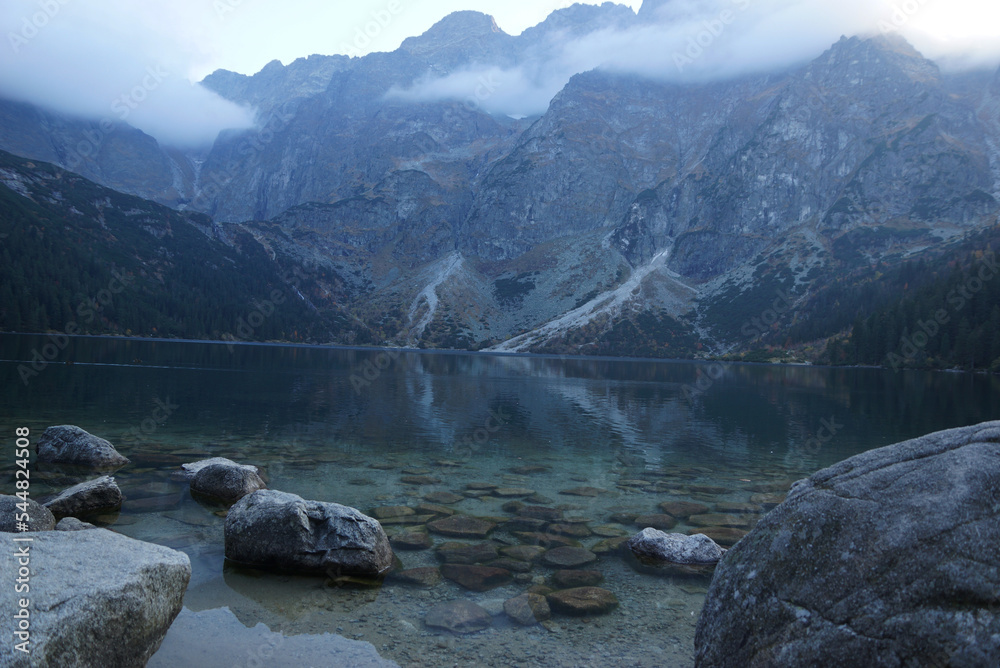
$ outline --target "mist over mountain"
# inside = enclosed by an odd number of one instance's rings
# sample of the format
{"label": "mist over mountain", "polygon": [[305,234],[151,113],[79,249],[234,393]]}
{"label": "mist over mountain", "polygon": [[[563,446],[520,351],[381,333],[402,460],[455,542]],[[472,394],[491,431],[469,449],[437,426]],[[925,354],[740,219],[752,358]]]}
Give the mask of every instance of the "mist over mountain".
{"label": "mist over mountain", "polygon": [[[303,263],[321,266],[329,279],[328,305],[350,315],[373,342],[442,347],[674,356],[761,346],[765,332],[742,328],[782,291],[803,318],[834,278],[945,247],[996,223],[1000,203],[1000,70],[941,68],[902,37],[877,30],[889,17],[870,2],[753,4],[740,0],[703,3],[670,0],[644,4],[638,13],[618,4],[574,5],[513,37],[479,11],[456,12],[393,51],[359,57],[313,55],[284,65],[275,60],[252,77],[220,69],[199,85],[229,110],[254,110],[254,126],[223,130],[209,147],[173,147],[135,128],[131,119],[94,119],[15,99],[0,101],[0,149],[60,165],[105,186],[212,219],[212,238],[242,252],[251,238],[279,274]],[[832,329],[811,332],[818,340],[843,334]]]}

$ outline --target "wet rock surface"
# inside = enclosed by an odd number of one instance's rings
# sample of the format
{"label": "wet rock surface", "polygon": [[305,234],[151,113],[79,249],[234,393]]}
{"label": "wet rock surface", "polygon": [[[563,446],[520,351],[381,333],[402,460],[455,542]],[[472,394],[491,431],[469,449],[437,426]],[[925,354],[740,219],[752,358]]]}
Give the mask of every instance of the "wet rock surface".
{"label": "wet rock surface", "polygon": [[109,441],[91,434],[79,427],[70,425],[48,427],[36,443],[37,460],[44,463],[61,464],[105,470],[119,468],[129,463],[128,459],[119,453]]}
{"label": "wet rock surface", "polygon": [[123,496],[113,477],[103,476],[98,478],[77,484],[44,501],[44,505],[58,518],[83,516],[117,510],[122,506]]}
{"label": "wet rock surface", "polygon": [[915,665],[1000,666],[1000,549],[1000,523],[997,516],[997,491],[1000,480],[1000,421],[946,431],[860,454],[821,471],[794,486],[787,498],[720,560],[697,626],[696,647],[698,666],[848,665],[883,666]]}
{"label": "wet rock surface", "polygon": [[352,508],[338,504],[305,500],[293,494],[271,490],[261,490],[244,497],[231,508],[225,523],[225,557],[238,563],[260,567],[311,573],[331,573],[354,575],[380,575],[385,573],[392,563],[393,555],[387,536],[377,521]]}

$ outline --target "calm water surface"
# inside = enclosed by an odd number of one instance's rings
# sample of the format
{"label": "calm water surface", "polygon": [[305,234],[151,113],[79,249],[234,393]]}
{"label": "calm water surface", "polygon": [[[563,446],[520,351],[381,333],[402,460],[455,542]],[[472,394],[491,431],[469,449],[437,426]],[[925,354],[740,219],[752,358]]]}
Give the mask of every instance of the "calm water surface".
{"label": "calm water surface", "polygon": [[[201,665],[222,655],[234,665],[335,665],[351,641],[368,641],[384,658],[402,665],[691,666],[693,629],[709,580],[651,574],[615,551],[603,553],[595,566],[621,605],[609,615],[585,619],[557,616],[543,624],[518,628],[502,612],[502,602],[534,586],[548,584],[553,569],[537,564],[506,586],[479,594],[447,581],[426,589],[387,583],[379,589],[315,578],[272,575],[226,565],[223,555],[223,510],[198,503],[171,475],[181,463],[218,455],[262,467],[272,488],[368,510],[380,505],[416,505],[437,491],[461,495],[453,511],[503,520],[514,517],[504,505],[517,498],[562,509],[566,517],[597,534],[579,539],[585,547],[639,530],[628,517],[659,512],[658,503],[675,500],[695,501],[711,509],[736,502],[768,503],[798,478],[857,453],[930,432],[1000,418],[1000,378],[979,375],[826,368],[734,365],[723,368],[698,363],[522,357],[237,345],[78,338],[26,382],[19,371],[48,341],[47,337],[0,335],[2,416],[8,430],[27,425],[36,439],[48,425],[75,424],[112,441],[133,463],[115,475],[127,498],[120,514],[95,520],[128,536],[180,549],[191,557],[193,572],[183,615],[150,665]],[[462,637],[424,626],[424,615],[434,604],[463,598],[477,602],[495,614],[492,628]],[[32,474],[34,498],[75,481],[41,471]],[[404,568],[438,565],[434,549],[397,552]],[[528,541],[501,526],[490,539],[499,545]],[[466,484],[488,482],[520,496],[471,491]],[[228,614],[246,638],[209,621]],[[4,476],[13,490],[13,461],[3,461]],[[565,494],[584,486],[597,496]],[[700,529],[681,520],[674,532]],[[389,535],[410,527],[386,525]],[[753,522],[753,512],[735,522]]]}

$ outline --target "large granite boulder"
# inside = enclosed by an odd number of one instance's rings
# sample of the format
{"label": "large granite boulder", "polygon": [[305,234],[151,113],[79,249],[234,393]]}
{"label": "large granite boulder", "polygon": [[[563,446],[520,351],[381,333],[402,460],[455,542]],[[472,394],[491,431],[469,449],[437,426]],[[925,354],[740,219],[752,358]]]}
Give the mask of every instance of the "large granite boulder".
{"label": "large granite boulder", "polygon": [[307,573],[325,573],[329,575],[362,575],[377,576],[385,574],[392,564],[393,554],[387,537],[379,522],[355,509],[338,504],[304,500],[300,496],[273,490],[261,490],[244,497],[230,509],[225,525],[225,555],[229,560],[251,566]]}
{"label": "large granite boulder", "polygon": [[697,666],[980,666],[1000,666],[1000,421],[972,427],[945,431],[857,455],[795,484],[787,498],[724,556],[717,569],[695,632]]}
{"label": "large granite boulder", "polygon": [[236,464],[214,463],[200,468],[191,480],[190,487],[193,494],[230,504],[234,503],[245,496],[258,490],[265,489],[266,485],[254,467],[243,466]]}
{"label": "large granite boulder", "polygon": [[[21,557],[0,559],[0,578],[11,584],[11,593],[0,597],[0,630],[5,646],[0,655],[0,666],[143,667],[159,646],[181,606],[191,573],[190,561],[185,554],[168,548],[135,540],[104,529],[84,531],[51,531],[20,534],[0,534],[0,549],[6,555],[13,555],[24,549],[28,551],[30,591],[20,595],[13,594]],[[28,600],[30,655],[16,650],[13,645],[24,640],[16,634],[21,596]],[[14,542],[18,538],[32,538],[32,542]]]}
{"label": "large granite boulder", "polygon": [[37,458],[39,462],[58,464],[64,464],[101,469],[114,469],[128,464],[129,460],[118,452],[110,442],[91,434],[77,426],[65,425],[47,428],[36,444]]}
{"label": "large granite boulder", "polygon": [[56,519],[51,511],[43,505],[29,498],[27,500],[27,511],[21,509],[17,506],[24,503],[21,498],[11,495],[0,495],[0,532],[19,532],[18,524],[24,519],[19,520],[18,516],[25,512],[27,513],[26,530],[32,532],[53,530],[56,525]]}
{"label": "large granite boulder", "polygon": [[58,518],[69,517],[77,517],[85,515],[116,510],[121,507],[123,498],[121,491],[115,482],[113,477],[103,476],[98,478],[77,484],[44,501],[44,505]]}

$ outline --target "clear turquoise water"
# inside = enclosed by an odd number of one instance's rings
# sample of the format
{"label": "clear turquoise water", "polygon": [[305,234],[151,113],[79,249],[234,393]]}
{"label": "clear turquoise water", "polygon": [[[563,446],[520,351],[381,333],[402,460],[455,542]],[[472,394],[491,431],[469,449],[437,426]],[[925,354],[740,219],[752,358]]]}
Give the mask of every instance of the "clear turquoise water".
{"label": "clear turquoise water", "polygon": [[[19,372],[48,341],[46,337],[0,335],[1,412],[8,432],[26,425],[37,438],[47,425],[76,424],[111,441],[134,462],[115,475],[127,498],[119,516],[103,518],[108,527],[130,536],[183,550],[191,557],[194,575],[184,604],[193,612],[227,607],[249,628],[259,623],[288,635],[333,633],[372,643],[382,656],[403,665],[650,666],[691,665],[693,628],[708,580],[646,574],[618,555],[603,555],[596,566],[622,605],[609,615],[583,620],[558,616],[544,626],[515,627],[500,612],[488,630],[461,637],[424,626],[423,615],[435,603],[467,597],[494,611],[501,601],[547,579],[552,570],[539,566],[521,581],[486,593],[467,592],[449,581],[426,590],[388,584],[378,589],[337,586],[319,579],[269,575],[225,566],[221,518],[169,477],[180,463],[220,455],[262,467],[272,488],[368,510],[381,505],[413,505],[434,491],[465,492],[467,483],[480,482],[531,489],[591,527],[609,525],[631,533],[639,527],[611,522],[613,513],[654,513],[662,500],[694,500],[707,505],[748,500],[854,454],[934,431],[1000,418],[1000,378],[965,374],[739,365],[721,367],[685,362],[520,357],[265,346],[75,338],[25,383]],[[504,518],[506,497],[489,496],[459,500],[452,508],[467,514]],[[70,481],[39,471],[32,481],[35,498]],[[398,553],[406,568],[438,564],[433,550]],[[163,654],[196,647],[198,638],[167,637]],[[605,490],[595,498],[559,494],[580,485]],[[414,471],[439,482],[412,486],[401,479]],[[13,491],[13,461],[2,461],[4,477]],[[235,666],[248,650],[244,643],[232,648]],[[518,541],[501,530],[492,537],[498,543]],[[279,654],[268,654],[260,665],[280,665]],[[525,466],[545,467],[537,473],[511,472]]]}

